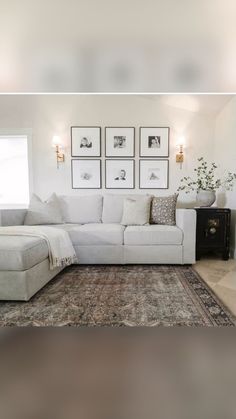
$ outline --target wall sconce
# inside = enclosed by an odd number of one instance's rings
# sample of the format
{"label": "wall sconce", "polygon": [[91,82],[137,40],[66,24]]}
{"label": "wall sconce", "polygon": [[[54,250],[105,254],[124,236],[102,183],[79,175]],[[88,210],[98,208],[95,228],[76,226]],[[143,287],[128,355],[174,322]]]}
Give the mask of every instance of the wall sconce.
{"label": "wall sconce", "polygon": [[178,153],[176,155],[176,163],[179,163],[180,165],[180,169],[182,169],[182,167],[184,160],[184,153],[183,148],[184,150],[184,144],[185,140],[184,137],[181,137],[178,142],[177,146],[178,150]]}
{"label": "wall sconce", "polygon": [[55,148],[57,164],[57,170],[59,167],[59,163],[63,163],[65,160],[65,155],[62,150],[62,145],[60,136],[54,135],[52,141],[53,148]]}

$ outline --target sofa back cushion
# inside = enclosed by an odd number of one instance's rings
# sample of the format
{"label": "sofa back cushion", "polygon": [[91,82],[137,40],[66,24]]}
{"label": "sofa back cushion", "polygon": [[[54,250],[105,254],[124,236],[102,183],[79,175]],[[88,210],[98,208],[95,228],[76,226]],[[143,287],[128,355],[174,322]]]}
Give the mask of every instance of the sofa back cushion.
{"label": "sofa back cushion", "polygon": [[6,226],[23,225],[24,223],[25,216],[27,212],[27,210],[25,209],[2,209],[4,210],[0,210],[0,226]]}
{"label": "sofa back cushion", "polygon": [[100,223],[102,218],[102,211],[103,197],[100,195],[89,195],[85,196],[61,196],[59,199],[64,222],[67,223],[83,224],[92,223]]}
{"label": "sofa back cushion", "polygon": [[123,212],[124,201],[126,198],[130,198],[137,199],[146,195],[138,194],[123,195],[119,194],[106,194],[108,195],[104,195],[103,205],[102,220],[103,223],[121,223]]}

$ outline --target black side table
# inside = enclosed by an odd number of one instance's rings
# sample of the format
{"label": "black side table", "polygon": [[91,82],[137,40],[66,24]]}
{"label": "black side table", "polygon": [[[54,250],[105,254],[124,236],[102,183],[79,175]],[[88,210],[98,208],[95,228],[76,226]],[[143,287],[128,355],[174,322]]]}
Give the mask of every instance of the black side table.
{"label": "black side table", "polygon": [[224,209],[213,207],[210,208],[195,208],[197,215],[196,247],[196,259],[199,260],[203,254],[212,251],[218,252],[222,254],[223,260],[229,260],[230,242],[230,227],[231,209]]}

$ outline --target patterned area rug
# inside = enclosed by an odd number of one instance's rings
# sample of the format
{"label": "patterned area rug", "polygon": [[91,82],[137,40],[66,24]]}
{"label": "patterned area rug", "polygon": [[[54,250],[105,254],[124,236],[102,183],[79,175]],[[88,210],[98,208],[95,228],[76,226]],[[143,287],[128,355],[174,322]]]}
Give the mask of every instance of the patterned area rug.
{"label": "patterned area rug", "polygon": [[236,324],[234,316],[229,312],[192,268],[187,266],[149,266],[145,265],[131,266],[77,266],[68,267],[33,297],[29,302],[0,302],[0,326],[62,326],[66,325],[75,326],[232,326]]}

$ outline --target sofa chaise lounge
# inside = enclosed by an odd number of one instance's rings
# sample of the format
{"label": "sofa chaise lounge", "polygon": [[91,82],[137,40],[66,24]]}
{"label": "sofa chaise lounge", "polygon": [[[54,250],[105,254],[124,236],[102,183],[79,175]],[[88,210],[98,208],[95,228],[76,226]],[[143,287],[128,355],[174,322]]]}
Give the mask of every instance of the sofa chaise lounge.
{"label": "sofa chaise lounge", "polygon": [[[196,217],[195,210],[189,209],[176,209],[176,226],[162,225],[124,226],[120,224],[122,216],[124,198],[128,195],[112,195],[90,195],[82,197],[59,197],[64,223],[53,227],[67,229],[80,264],[195,264],[195,249]],[[60,272],[61,268],[49,270],[48,250],[46,241],[37,237],[17,236],[0,236],[0,300],[28,300],[40,289],[56,275]],[[24,224],[26,210],[0,210],[0,225],[4,226]]]}

